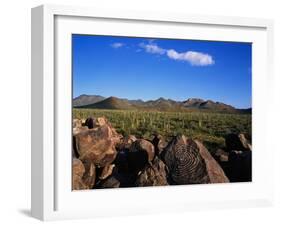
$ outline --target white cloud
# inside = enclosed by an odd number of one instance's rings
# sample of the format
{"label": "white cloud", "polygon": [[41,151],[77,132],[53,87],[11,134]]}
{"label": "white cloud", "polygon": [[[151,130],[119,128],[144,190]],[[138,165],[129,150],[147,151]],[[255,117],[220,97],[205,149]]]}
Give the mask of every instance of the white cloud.
{"label": "white cloud", "polygon": [[183,61],[190,63],[193,66],[204,66],[213,65],[215,62],[212,56],[206,53],[198,52],[194,51],[178,52],[176,50],[172,49],[166,49],[159,47],[155,42],[154,44],[154,40],[150,40],[149,39],[148,44],[142,43],[139,44],[140,47],[144,49],[147,53],[158,54],[163,55],[163,54],[167,55],[167,57],[174,60]]}
{"label": "white cloud", "polygon": [[171,50],[167,50],[167,55],[170,59],[184,61],[189,62],[191,65],[196,66],[202,66],[213,65],[215,62],[212,57],[211,55],[204,53],[192,51],[189,51],[180,53],[174,50],[175,49],[169,49]]}
{"label": "white cloud", "polygon": [[158,46],[157,44],[153,43],[153,41],[150,41],[149,44],[140,43],[139,47],[140,45],[140,47],[145,49],[146,52],[156,54],[161,54],[161,55],[166,53],[166,50]]}
{"label": "white cloud", "polygon": [[116,49],[124,46],[124,44],[122,43],[116,42],[118,43],[115,43],[111,44],[111,47]]}

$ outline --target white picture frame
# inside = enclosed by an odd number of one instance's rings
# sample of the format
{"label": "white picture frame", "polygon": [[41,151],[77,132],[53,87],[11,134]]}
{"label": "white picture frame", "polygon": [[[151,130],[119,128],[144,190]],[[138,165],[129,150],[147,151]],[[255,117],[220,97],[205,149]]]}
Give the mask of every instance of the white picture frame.
{"label": "white picture frame", "polygon": [[[249,207],[271,205],[273,201],[273,180],[270,176],[272,171],[273,153],[268,144],[266,119],[270,116],[267,106],[262,105],[264,98],[269,98],[272,90],[273,34],[273,24],[271,20],[247,18],[212,16],[186,15],[179,14],[106,10],[77,7],[49,5],[44,5],[32,9],[32,177],[32,192],[31,210],[32,216],[42,220],[49,220],[137,214],[217,208]],[[100,34],[151,37],[168,37],[224,41],[245,41],[253,43],[253,172],[253,182],[246,183],[200,185],[174,186],[154,188],[134,188],[71,192],[71,151],[70,147],[71,131],[71,79],[71,43],[69,38],[71,33]],[[263,155],[264,150],[267,154]]]}

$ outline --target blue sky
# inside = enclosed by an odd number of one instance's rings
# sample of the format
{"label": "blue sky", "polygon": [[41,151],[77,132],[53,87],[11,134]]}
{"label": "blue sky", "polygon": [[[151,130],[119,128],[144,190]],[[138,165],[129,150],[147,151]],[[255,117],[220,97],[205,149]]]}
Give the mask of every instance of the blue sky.
{"label": "blue sky", "polygon": [[136,38],[124,37],[79,35],[72,35],[73,61],[73,96],[76,97],[82,94],[93,94],[108,97],[113,96],[130,99],[140,99],[147,100],[156,99],[160,97],[168,98],[180,101],[190,98],[199,98],[223,102],[234,106],[238,108],[246,108],[251,107],[251,87],[252,79],[251,70],[252,52],[250,43],[219,42],[208,41]]}

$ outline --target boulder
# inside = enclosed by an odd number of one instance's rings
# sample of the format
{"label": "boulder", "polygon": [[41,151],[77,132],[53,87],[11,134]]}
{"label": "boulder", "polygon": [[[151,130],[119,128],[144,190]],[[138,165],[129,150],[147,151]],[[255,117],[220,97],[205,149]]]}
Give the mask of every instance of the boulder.
{"label": "boulder", "polygon": [[119,188],[120,186],[120,182],[116,177],[112,176],[111,176],[106,179],[100,182],[98,189],[99,188]]}
{"label": "boulder", "polygon": [[147,163],[152,161],[154,157],[154,153],[155,153],[153,144],[146,140],[142,139],[139,140],[135,141],[131,146],[129,152],[128,150],[128,155],[127,159],[128,161],[128,165],[129,171],[135,173],[139,173],[139,171],[143,170]]}
{"label": "boulder", "polygon": [[210,179],[207,170],[206,164],[203,158],[200,154],[199,148],[196,142],[191,139],[186,139],[185,135],[178,135],[171,140],[168,145],[163,152],[164,161],[168,168],[169,172],[170,179],[170,183],[175,184],[199,184],[210,183]]}
{"label": "boulder", "polygon": [[[107,168],[112,168],[112,170],[111,175],[110,175],[103,179],[101,178],[100,177],[96,187],[99,188],[115,188],[122,187],[122,177],[119,172],[118,168],[115,166],[111,166]],[[103,170],[104,169],[101,169],[101,173]],[[127,178],[126,176],[125,179]]]}
{"label": "boulder", "polygon": [[108,121],[105,117],[100,117],[96,118],[93,122],[93,127],[97,127],[102,126],[110,123]]}
{"label": "boulder", "polygon": [[88,117],[90,118],[87,118],[85,122],[85,126],[86,126],[90,129],[94,128],[94,119],[92,117]]}
{"label": "boulder", "polygon": [[83,176],[85,172],[85,168],[83,164],[79,159],[75,158],[73,158],[72,163],[72,189],[75,190],[87,189],[87,187],[84,183],[82,179]]}
{"label": "boulder", "polygon": [[118,168],[120,171],[125,172],[129,172],[129,161],[128,157],[129,155],[129,151],[124,149],[117,152],[117,154],[116,159],[115,157],[114,163]]}
{"label": "boulder", "polygon": [[250,144],[245,137],[245,135],[243,134],[236,134],[230,133],[232,134],[228,134],[225,138],[226,148],[228,151],[237,150],[243,151],[252,150],[252,148]]}
{"label": "boulder", "polygon": [[229,153],[228,169],[226,172],[231,182],[248,182],[252,181],[252,152],[250,151],[236,151],[234,150]]}
{"label": "boulder", "polygon": [[229,153],[224,151],[225,150],[219,149],[215,152],[215,158],[220,162],[228,162],[228,159]]}
{"label": "boulder", "polygon": [[100,177],[99,175],[99,179],[103,180],[110,176],[112,174],[113,170],[113,168],[116,166],[113,164],[108,164],[110,165],[105,165],[107,166],[103,167]]}
{"label": "boulder", "polygon": [[166,168],[164,162],[157,157],[153,160],[152,164],[147,165],[143,171],[141,172],[136,180],[136,186],[157,186],[168,185],[167,179]]}
{"label": "boulder", "polygon": [[88,117],[85,122],[85,126],[89,128],[90,129],[92,129],[106,126],[110,128],[111,136],[112,141],[116,144],[119,144],[122,138],[122,135],[117,133],[116,131],[108,121],[105,117],[100,117],[96,118]]}
{"label": "boulder", "polygon": [[83,126],[79,127],[73,127],[73,136],[74,136],[81,132],[88,130],[88,127],[86,126]]}
{"label": "boulder", "polygon": [[204,160],[206,167],[209,179],[210,179],[210,183],[228,183],[229,181],[229,180],[226,176],[223,170],[217,162],[211,155],[204,145],[200,142],[197,140],[195,140],[195,144],[196,143],[199,150],[199,152],[201,156]]}
{"label": "boulder", "polygon": [[156,155],[160,156],[162,152],[167,145],[167,143],[161,135],[155,135],[152,141],[153,144],[155,148]]}
{"label": "boulder", "polygon": [[131,147],[130,148],[130,152],[146,152],[147,154],[148,161],[151,162],[153,159],[155,155],[155,149],[152,143],[144,139],[139,139],[132,143]]}
{"label": "boulder", "polygon": [[112,129],[107,125],[103,125],[103,126],[87,130],[79,133],[75,135],[75,139],[76,149],[78,153],[81,160],[88,160],[95,164],[98,167],[103,167],[113,162],[115,158],[117,153],[115,147],[115,138]]}
{"label": "boulder", "polygon": [[102,125],[109,124],[108,120],[104,117],[92,118],[94,117],[88,117],[85,122],[85,126],[86,126],[90,129],[97,127],[104,126]]}
{"label": "boulder", "polygon": [[73,123],[72,127],[75,128],[83,127],[82,126],[82,120],[80,119],[73,119]]}
{"label": "boulder", "polygon": [[87,186],[88,189],[92,189],[94,187],[96,178],[96,168],[94,164],[90,161],[88,160],[84,160],[83,163],[85,168],[85,172],[82,178],[83,183]]}
{"label": "boulder", "polygon": [[73,123],[72,127],[73,131],[73,135],[75,135],[79,133],[80,132],[87,130],[88,128],[87,126],[83,126],[82,120],[80,119],[73,119]]}
{"label": "boulder", "polygon": [[242,145],[245,149],[246,150],[252,151],[252,147],[248,140],[246,139],[245,134],[240,133],[238,136],[242,144]]}
{"label": "boulder", "polygon": [[120,143],[116,146],[117,150],[125,150],[123,149],[129,150],[133,142],[134,142],[138,139],[133,135],[128,135],[130,136],[127,136],[121,139]]}
{"label": "boulder", "polygon": [[78,154],[74,148],[74,144],[72,147],[72,158],[79,158]]}

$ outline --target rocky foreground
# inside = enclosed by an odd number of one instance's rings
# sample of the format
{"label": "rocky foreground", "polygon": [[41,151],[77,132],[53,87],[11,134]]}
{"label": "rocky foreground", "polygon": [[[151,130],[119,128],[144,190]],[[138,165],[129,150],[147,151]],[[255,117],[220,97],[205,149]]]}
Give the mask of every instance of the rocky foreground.
{"label": "rocky foreground", "polygon": [[73,190],[107,188],[130,187],[196,184],[221,183],[251,181],[252,173],[251,168],[251,145],[243,134],[229,134],[226,138],[226,150],[218,149],[214,157],[209,152],[206,148],[200,141],[191,139],[181,135],[174,137],[168,142],[160,135],[156,135],[152,141],[142,139],[138,139],[133,135],[125,137],[117,133],[104,116],[96,119],[89,118],[84,122],[78,119],[73,119],[73,148],[72,152],[73,160],[73,177],[72,186]]}

